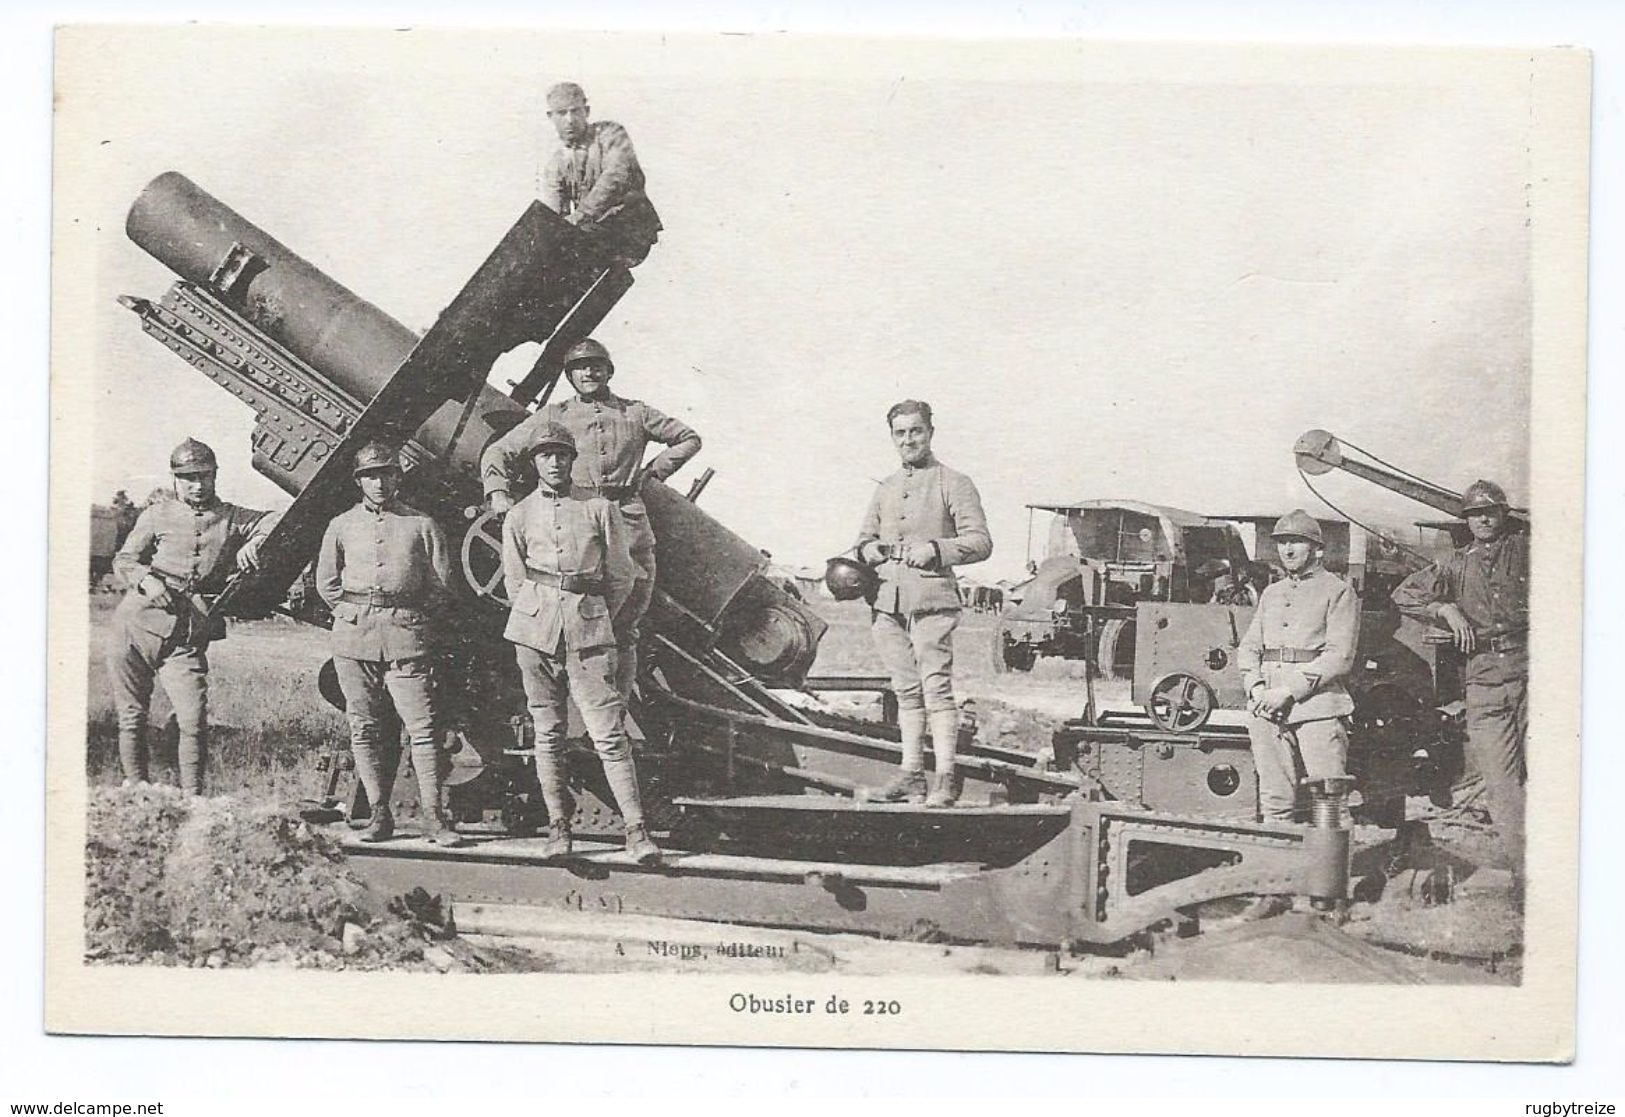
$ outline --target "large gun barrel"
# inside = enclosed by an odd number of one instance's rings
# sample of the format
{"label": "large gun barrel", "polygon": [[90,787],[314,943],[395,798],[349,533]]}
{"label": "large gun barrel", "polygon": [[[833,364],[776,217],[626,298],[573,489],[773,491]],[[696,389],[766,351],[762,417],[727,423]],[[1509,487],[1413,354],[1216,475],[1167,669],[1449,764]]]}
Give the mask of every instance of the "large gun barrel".
{"label": "large gun barrel", "polygon": [[[407,496],[462,540],[463,578],[473,593],[489,597],[495,584],[490,516],[470,525],[464,510],[482,501],[478,462],[485,445],[526,417],[523,405],[484,382],[496,357],[524,340],[545,341],[552,351],[589,332],[632,282],[623,268],[584,269],[570,245],[575,231],[541,203],[533,203],[423,338],[333,279],[177,172],[154,178],[132,205],[125,227],[133,241],[181,277],[161,302],[129,297],[120,300],[140,315],[146,330],[259,413],[253,437],[255,468],[298,498],[261,553],[267,570],[256,595],[280,594],[310,560],[327,521],[356,499],[345,458],[359,440],[381,434],[406,439]],[[660,482],[648,481],[644,493],[662,553],[657,586],[685,646],[724,651],[768,678],[799,679],[810,666],[825,624],[766,578],[762,553]]]}
{"label": "large gun barrel", "polygon": [[334,385],[360,401],[369,400],[420,340],[413,331],[344,287],[180,174],[168,171],[155,179],[141,192],[128,213],[125,230],[130,239],[182,278],[200,286],[214,286],[229,291],[248,319],[295,356],[329,377]]}

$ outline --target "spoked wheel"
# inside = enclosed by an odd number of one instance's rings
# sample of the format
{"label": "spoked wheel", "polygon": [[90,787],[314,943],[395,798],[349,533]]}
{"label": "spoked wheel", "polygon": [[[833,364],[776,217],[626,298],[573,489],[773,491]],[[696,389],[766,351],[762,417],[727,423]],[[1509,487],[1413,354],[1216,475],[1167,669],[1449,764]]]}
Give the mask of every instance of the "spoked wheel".
{"label": "spoked wheel", "polygon": [[487,511],[472,522],[464,536],[461,548],[462,573],[469,587],[479,596],[506,608],[510,606],[503,579],[502,556],[502,514]]}
{"label": "spoked wheel", "polygon": [[1173,672],[1158,679],[1153,685],[1146,703],[1147,714],[1159,728],[1169,732],[1193,732],[1205,725],[1219,703],[1211,687],[1199,677],[1183,672]]}
{"label": "spoked wheel", "polygon": [[1008,627],[1002,621],[993,627],[992,636],[991,658],[995,672],[1000,674],[1010,671],[1030,672],[1037,660],[1037,653],[1030,645],[1008,640]]}

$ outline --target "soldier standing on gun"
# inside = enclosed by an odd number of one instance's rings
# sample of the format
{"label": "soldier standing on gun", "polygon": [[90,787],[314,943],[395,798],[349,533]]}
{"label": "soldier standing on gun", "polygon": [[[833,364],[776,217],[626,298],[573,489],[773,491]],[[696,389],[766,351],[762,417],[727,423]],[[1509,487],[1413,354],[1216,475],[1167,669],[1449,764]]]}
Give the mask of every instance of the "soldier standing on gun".
{"label": "soldier standing on gun", "polygon": [[385,725],[396,734],[395,718],[405,727],[419,787],[425,838],[443,847],[463,844],[448,822],[441,805],[444,755],[440,749],[433,690],[434,620],[450,601],[448,547],[438,523],[396,499],[403,475],[395,448],[371,441],[357,451],[352,472],[363,500],[332,520],[324,534],[317,566],[317,590],[333,612],[332,651],[339,684],[343,693],[357,773],[372,806],[372,821],[360,840],[379,843],[392,837],[394,824],[389,804],[400,739],[382,740]]}
{"label": "soldier standing on gun", "polygon": [[503,526],[503,578],[512,606],[504,637],[514,644],[534,731],[537,774],[550,819],[550,835],[542,854],[553,859],[571,853],[571,806],[565,768],[566,696],[571,694],[602,763],[605,777],[626,825],[626,851],[642,864],[660,860],[660,849],[648,838],[626,724],[625,705],[616,684],[618,629],[631,621],[626,611],[637,576],[621,515],[615,505],[595,494],[577,490],[571,480],[572,463],[578,453],[573,435],[560,425],[547,423],[531,427],[531,445],[539,481],[537,489],[509,511]]}
{"label": "soldier standing on gun", "polygon": [[194,795],[203,794],[207,757],[208,644],[226,635],[222,619],[208,616],[208,597],[221,591],[233,570],[250,571],[258,566],[258,547],[274,525],[276,516],[221,501],[216,495],[217,460],[211,447],[189,437],[172,452],[170,462],[177,500],[156,502],[143,511],[112,561],[128,592],[116,611],[107,649],[119,727],[119,753],[127,784],[148,780],[148,757],[144,736],[155,677],[161,681],[174,709],[179,729],[180,787]]}
{"label": "soldier standing on gun", "polygon": [[547,115],[562,145],[547,162],[539,177],[538,195],[545,205],[576,227],[581,234],[591,263],[618,263],[629,268],[644,260],[663,226],[645,191],[645,179],[626,128],[611,121],[591,122],[588,101],[580,86],[566,81],[552,86],[546,94]]}
{"label": "soldier standing on gun", "polygon": [[1455,647],[1467,657],[1464,675],[1468,744],[1475,769],[1485,782],[1490,812],[1516,883],[1521,886],[1523,867],[1524,785],[1526,774],[1529,537],[1527,532],[1509,530],[1507,493],[1498,485],[1480,479],[1466,490],[1460,515],[1466,520],[1473,541],[1456,549],[1446,561],[1413,574],[1396,588],[1391,598],[1404,614],[1445,624]]}
{"label": "soldier standing on gun", "polygon": [[[630,534],[630,549],[639,574],[620,633],[617,686],[624,701],[629,699],[637,677],[640,624],[653,596],[656,576],[656,540],[640,490],[646,475],[665,481],[701,449],[701,437],[689,427],[645,403],[617,396],[607,387],[615,371],[608,350],[595,340],[585,339],[566,352],[563,371],[576,391],[576,398],[545,406],[488,446],[481,460],[484,487],[493,512],[504,513],[514,505],[509,488],[515,464],[533,454],[538,431],[555,424],[568,430],[580,451],[573,465],[573,492],[607,498],[618,506]],[[643,460],[651,440],[668,448],[645,466]]]}
{"label": "soldier standing on gun", "polygon": [[[902,466],[879,485],[867,510],[855,549],[859,561],[877,566],[880,582],[872,608],[872,636],[897,696],[903,768],[889,784],[860,793],[867,800],[921,802],[932,808],[951,807],[958,799],[960,786],[955,761],[960,720],[952,683],[952,636],[961,615],[954,566],[988,559],[993,547],[978,493],[970,478],[940,463],[932,454],[933,425],[930,405],[907,399],[888,410],[887,423]],[[935,756],[935,777],[927,796],[923,744],[928,722]]]}
{"label": "soldier standing on gun", "polygon": [[1249,702],[1249,734],[1258,779],[1261,814],[1265,820],[1291,821],[1296,817],[1300,768],[1308,782],[1346,776],[1348,717],[1355,707],[1344,682],[1354,667],[1358,640],[1359,602],[1353,587],[1320,565],[1326,542],[1320,526],[1306,511],[1294,510],[1277,522],[1271,533],[1288,576],[1266,588],[1236,654]]}

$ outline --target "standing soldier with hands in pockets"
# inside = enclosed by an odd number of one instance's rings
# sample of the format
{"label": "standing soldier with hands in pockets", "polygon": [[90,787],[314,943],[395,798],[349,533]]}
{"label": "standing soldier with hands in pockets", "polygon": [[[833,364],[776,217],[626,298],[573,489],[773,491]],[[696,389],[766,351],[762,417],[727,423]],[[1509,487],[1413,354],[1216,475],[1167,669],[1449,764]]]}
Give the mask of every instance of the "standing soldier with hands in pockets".
{"label": "standing soldier with hands in pockets", "polygon": [[396,499],[403,475],[395,448],[375,441],[359,448],[352,473],[363,497],[359,504],[331,520],[323,539],[317,565],[317,590],[333,612],[332,657],[345,701],[357,773],[372,805],[372,821],[360,840],[379,843],[393,836],[394,824],[389,804],[396,763],[383,752],[399,749],[399,740],[382,740],[385,725],[395,732],[395,717],[406,729],[419,788],[425,839],[450,848],[463,843],[447,820],[440,802],[444,779],[432,671],[435,621],[450,601],[448,547],[438,523]]}
{"label": "standing soldier with hands in pockets", "polygon": [[[952,684],[952,636],[960,617],[961,605],[953,567],[987,559],[993,548],[977,489],[967,476],[940,463],[931,452],[934,430],[931,407],[920,400],[904,400],[887,411],[887,424],[902,467],[879,484],[866,513],[855,549],[859,561],[876,567],[880,582],[872,606],[871,633],[891,679],[897,702],[902,745],[902,770],[888,785],[862,793],[869,801],[924,802],[929,807],[951,807],[957,800],[960,788],[955,763],[960,719]],[[934,779],[928,796],[924,768],[924,738],[929,723],[935,761]]]}

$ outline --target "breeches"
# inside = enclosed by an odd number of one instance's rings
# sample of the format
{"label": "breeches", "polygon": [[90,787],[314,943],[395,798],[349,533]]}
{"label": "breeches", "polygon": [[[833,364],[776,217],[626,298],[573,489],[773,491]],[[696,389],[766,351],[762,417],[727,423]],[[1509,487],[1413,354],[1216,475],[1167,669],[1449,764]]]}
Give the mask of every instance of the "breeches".
{"label": "breeches", "polygon": [[1314,781],[1346,775],[1348,732],[1345,718],[1318,719],[1284,727],[1255,716],[1248,719],[1251,748],[1258,777],[1260,812],[1265,819],[1292,820],[1296,812],[1300,779]]}
{"label": "breeches", "polygon": [[537,753],[556,758],[562,754],[567,723],[567,697],[573,695],[579,713],[600,758],[607,762],[626,759],[630,754],[623,701],[616,684],[617,651],[611,646],[580,651],[568,650],[561,656],[548,655],[523,645],[514,646],[535,734]]}
{"label": "breeches", "polygon": [[334,660],[337,677],[346,702],[346,715],[353,743],[377,743],[383,726],[396,717],[404,727],[412,744],[434,744],[436,740],[436,722],[430,665],[426,656],[389,661],[356,659],[337,655]]}
{"label": "breeches", "polygon": [[899,709],[924,709],[934,712],[956,710],[952,681],[953,646],[952,637],[960,616],[958,609],[908,614],[873,612],[871,630],[876,649],[891,679]]}
{"label": "breeches", "polygon": [[161,682],[175,712],[179,733],[179,758],[182,788],[201,794],[207,742],[208,666],[205,647],[178,643],[174,636],[161,637],[132,625],[116,625],[105,650],[118,722],[121,761],[127,780],[147,779],[147,753],[143,738],[155,678]]}
{"label": "breeches", "polygon": [[1504,848],[1515,869],[1520,868],[1524,825],[1524,787],[1526,772],[1527,676],[1514,675],[1503,680],[1479,683],[1469,682],[1466,687],[1466,711],[1469,753],[1474,767],[1485,782],[1489,808]]}
{"label": "breeches", "polygon": [[638,573],[630,594],[620,614],[616,684],[623,701],[629,700],[638,675],[641,621],[651,604],[657,573],[654,533],[646,515],[628,518],[631,557]]}

